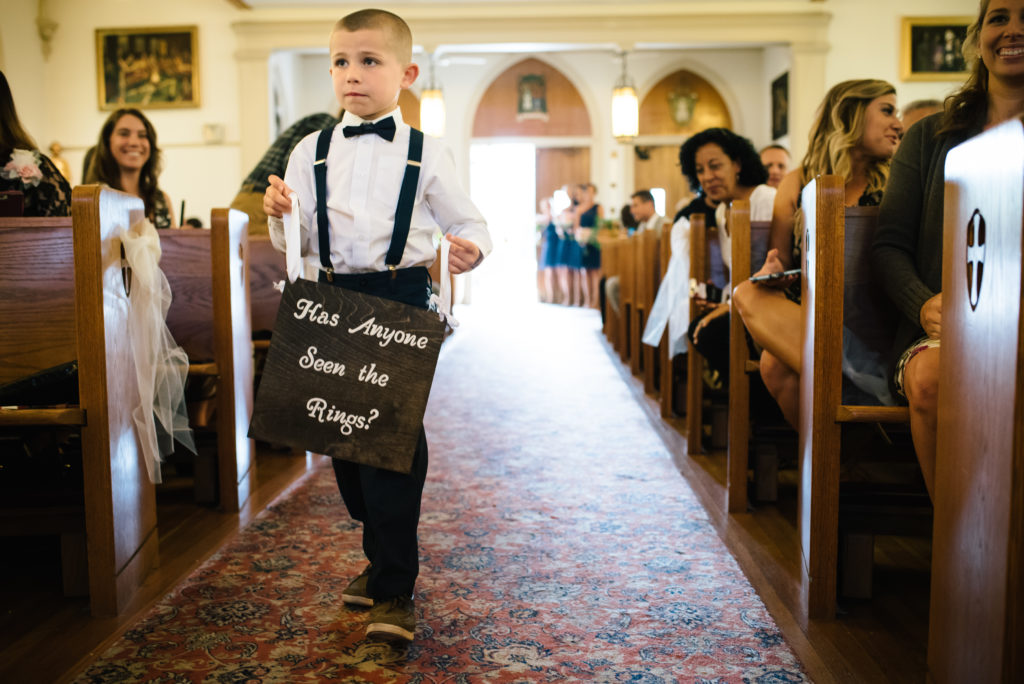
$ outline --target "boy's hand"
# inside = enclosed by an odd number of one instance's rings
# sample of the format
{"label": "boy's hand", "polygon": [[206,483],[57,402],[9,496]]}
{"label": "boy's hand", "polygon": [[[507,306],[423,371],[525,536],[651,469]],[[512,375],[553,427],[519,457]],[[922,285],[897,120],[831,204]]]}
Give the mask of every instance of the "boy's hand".
{"label": "boy's hand", "polygon": [[264,210],[267,215],[282,218],[283,213],[291,211],[291,201],[289,197],[292,191],[284,182],[281,178],[275,175],[270,175],[268,179],[270,184],[265,192],[263,203]]}
{"label": "boy's hand", "polygon": [[471,241],[447,233],[444,237],[451,243],[449,253],[448,265],[450,273],[457,274],[468,272],[477,266],[483,257],[479,247]]}

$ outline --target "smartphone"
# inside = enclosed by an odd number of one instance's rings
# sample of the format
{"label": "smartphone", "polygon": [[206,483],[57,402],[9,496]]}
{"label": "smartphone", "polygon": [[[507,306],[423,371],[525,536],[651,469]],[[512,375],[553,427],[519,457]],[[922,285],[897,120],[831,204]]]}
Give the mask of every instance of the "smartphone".
{"label": "smartphone", "polygon": [[801,273],[801,269],[793,269],[767,274],[749,277],[750,282],[762,282],[780,279],[786,277],[800,275]]}

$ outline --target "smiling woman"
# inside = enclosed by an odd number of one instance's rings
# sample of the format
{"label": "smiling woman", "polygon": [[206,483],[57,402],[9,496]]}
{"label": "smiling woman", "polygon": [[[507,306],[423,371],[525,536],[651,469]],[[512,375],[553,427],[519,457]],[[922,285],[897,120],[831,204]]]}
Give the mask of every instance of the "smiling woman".
{"label": "smiling woman", "polygon": [[100,135],[84,179],[84,183],[99,183],[142,198],[145,204],[146,216],[159,229],[175,227],[175,221],[169,197],[158,186],[158,177],[161,167],[161,158],[155,129],[141,111],[134,109],[118,109],[109,116],[101,129]]}
{"label": "smiling woman", "polygon": [[[803,229],[798,217],[801,188],[818,175],[835,174],[845,178],[845,205],[850,206],[870,206],[879,204],[888,175],[889,163],[902,134],[894,87],[885,81],[869,79],[843,81],[829,90],[819,108],[812,126],[807,152],[800,167],[785,176],[778,190],[773,210],[768,257],[757,275],[765,275],[790,269],[801,263]],[[754,341],[764,349],[760,361],[762,378],[790,425],[797,426],[799,418],[799,373],[802,357],[802,316],[796,276],[754,282],[746,281],[738,284],[733,298]]]}
{"label": "smiling woman", "polygon": [[944,112],[925,118],[912,128],[895,158],[887,196],[880,209],[874,252],[877,269],[886,274],[885,287],[903,315],[897,332],[898,347],[893,360],[895,389],[906,398],[910,408],[911,431],[915,448],[930,494],[933,490],[936,445],[939,357],[942,316],[942,265],[946,155],[950,149],[974,135],[1024,112],[1024,0],[981,0],[977,17],[968,29],[964,50],[972,69],[965,85],[947,100]]}

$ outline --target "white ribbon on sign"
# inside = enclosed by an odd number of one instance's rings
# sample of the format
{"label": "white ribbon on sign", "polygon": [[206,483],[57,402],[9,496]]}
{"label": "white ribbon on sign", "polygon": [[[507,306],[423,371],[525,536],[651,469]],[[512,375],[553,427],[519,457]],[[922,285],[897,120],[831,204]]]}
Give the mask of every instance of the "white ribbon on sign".
{"label": "white ribbon on sign", "polygon": [[430,294],[430,308],[436,311],[439,315],[440,320],[447,323],[449,327],[454,328],[458,327],[459,323],[451,313],[452,300],[451,275],[449,269],[449,258],[450,242],[442,238],[440,250],[441,267],[440,272],[439,294]]}

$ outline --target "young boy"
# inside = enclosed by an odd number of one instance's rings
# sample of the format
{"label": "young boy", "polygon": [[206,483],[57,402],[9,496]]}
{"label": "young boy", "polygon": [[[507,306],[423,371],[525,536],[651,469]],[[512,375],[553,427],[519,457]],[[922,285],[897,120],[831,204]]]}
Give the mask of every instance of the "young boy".
{"label": "young boy", "polygon": [[[302,252],[308,268],[319,269],[321,281],[426,308],[429,295],[429,277],[425,268],[436,256],[431,237],[439,224],[450,244],[449,263],[451,273],[464,273],[476,267],[492,247],[484,219],[458,184],[451,155],[438,142],[403,123],[397,101],[401,89],[408,88],[418,76],[418,66],[411,62],[412,35],[404,20],[388,11],[369,9],[347,15],[336,24],[330,36],[331,73],[335,94],[345,113],[340,123],[325,133],[309,135],[298,144],[290,157],[284,180],[272,175],[263,200],[272,241],[279,250],[284,250],[283,214],[291,211],[290,194],[299,198]],[[344,603],[371,607],[366,636],[411,641],[416,627],[412,596],[418,569],[417,529],[421,496],[427,469],[427,444],[422,430],[409,475],[334,459],[333,464],[341,495],[351,516],[363,524],[363,548],[370,565],[343,590]],[[325,216],[318,216],[315,165],[322,167],[326,157]],[[422,143],[422,160],[418,160],[417,141]]]}

